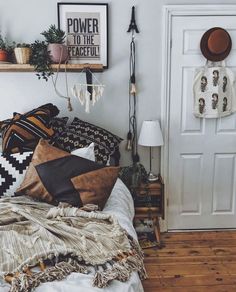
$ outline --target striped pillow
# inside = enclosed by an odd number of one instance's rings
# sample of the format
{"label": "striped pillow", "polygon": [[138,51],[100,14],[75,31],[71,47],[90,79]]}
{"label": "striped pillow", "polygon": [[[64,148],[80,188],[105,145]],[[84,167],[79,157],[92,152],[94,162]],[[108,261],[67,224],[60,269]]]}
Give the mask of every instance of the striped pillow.
{"label": "striped pillow", "polygon": [[51,118],[57,115],[59,111],[57,107],[51,104],[46,104],[24,114],[14,113],[13,118],[1,122],[0,126],[2,134],[2,149],[3,153],[13,153],[29,151],[33,150],[36,146],[40,138],[49,139],[53,136],[54,132],[50,124]]}

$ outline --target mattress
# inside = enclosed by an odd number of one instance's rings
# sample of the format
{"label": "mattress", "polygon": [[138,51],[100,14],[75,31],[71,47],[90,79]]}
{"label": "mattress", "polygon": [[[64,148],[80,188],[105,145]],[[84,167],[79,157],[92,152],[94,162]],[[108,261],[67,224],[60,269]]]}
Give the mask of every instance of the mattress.
{"label": "mattress", "polygon": [[[101,289],[91,286],[93,275],[88,275],[77,273],[73,273],[64,280],[41,284],[35,291],[38,292],[100,292],[139,292],[144,292],[141,282],[137,273],[133,272],[131,277],[129,281],[123,283],[115,280],[106,288]],[[118,179],[107,202],[105,207],[104,212],[114,215],[118,220],[121,226],[132,236],[137,239],[137,236],[133,226],[132,222],[134,215],[134,209],[133,200],[129,191],[120,179]],[[0,285],[0,292],[9,292],[9,285]]]}

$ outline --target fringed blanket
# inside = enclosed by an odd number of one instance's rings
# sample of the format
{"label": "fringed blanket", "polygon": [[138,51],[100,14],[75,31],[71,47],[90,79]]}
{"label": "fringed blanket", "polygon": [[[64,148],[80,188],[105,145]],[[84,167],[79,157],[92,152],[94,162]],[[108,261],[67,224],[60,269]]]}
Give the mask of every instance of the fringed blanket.
{"label": "fringed blanket", "polygon": [[[89,212],[73,207],[66,207],[62,208],[56,207],[43,203],[33,201],[26,197],[17,197],[19,198],[1,199],[0,203],[0,275],[11,284],[10,292],[25,292],[34,290],[40,283],[62,279],[73,272],[88,273],[93,272],[94,276],[93,285],[101,288],[107,286],[111,280],[127,281],[130,277],[132,271],[138,271],[141,278],[145,278],[146,274],[143,263],[143,254],[137,242],[127,234],[125,230],[121,228],[117,221],[113,216],[100,212]],[[37,265],[41,268],[41,272],[32,272],[31,268]]]}

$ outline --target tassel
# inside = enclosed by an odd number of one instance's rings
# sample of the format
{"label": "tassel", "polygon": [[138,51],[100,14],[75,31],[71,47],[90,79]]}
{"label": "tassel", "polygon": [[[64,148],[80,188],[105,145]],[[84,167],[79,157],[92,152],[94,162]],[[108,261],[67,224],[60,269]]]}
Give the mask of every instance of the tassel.
{"label": "tassel", "polygon": [[85,98],[83,89],[81,87],[80,90],[78,97],[81,104],[83,106],[85,102]]}
{"label": "tassel", "polygon": [[131,87],[130,94],[133,95],[137,94],[136,93],[136,86],[133,82],[131,85]]}
{"label": "tassel", "polygon": [[117,271],[114,269],[109,269],[104,272],[98,272],[95,276],[94,280],[93,281],[93,286],[100,287],[98,288],[103,288],[107,287],[109,283],[113,280],[117,278]]}
{"label": "tassel", "polygon": [[102,97],[104,92],[104,87],[102,86],[100,86],[100,93],[99,97]]}
{"label": "tassel", "polygon": [[90,113],[90,94],[87,90],[85,94],[85,111],[86,113]]}
{"label": "tassel", "polygon": [[97,271],[95,275],[92,283],[94,287],[104,288],[102,286],[102,277],[101,272]]}
{"label": "tassel", "polygon": [[94,106],[96,102],[96,91],[94,86],[92,94],[92,105]]}
{"label": "tassel", "polygon": [[132,149],[132,134],[130,130],[127,135],[127,142],[126,149],[127,151],[131,151]]}
{"label": "tassel", "polygon": [[43,261],[39,261],[39,265],[42,272],[44,272],[46,268]]}
{"label": "tassel", "polygon": [[68,98],[68,111],[71,111],[69,112],[73,111],[73,110],[70,98]]}

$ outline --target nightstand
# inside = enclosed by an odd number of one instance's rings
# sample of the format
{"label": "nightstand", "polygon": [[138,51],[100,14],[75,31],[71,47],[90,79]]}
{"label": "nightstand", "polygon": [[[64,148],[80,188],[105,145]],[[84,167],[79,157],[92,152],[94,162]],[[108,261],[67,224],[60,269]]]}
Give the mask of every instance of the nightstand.
{"label": "nightstand", "polygon": [[162,179],[160,175],[157,181],[153,182],[141,183],[141,185],[133,189],[133,194],[135,209],[135,219],[141,218],[146,219],[144,218],[153,219],[153,225],[156,238],[157,242],[161,244],[160,228],[159,219],[160,218],[164,219],[164,184]]}

